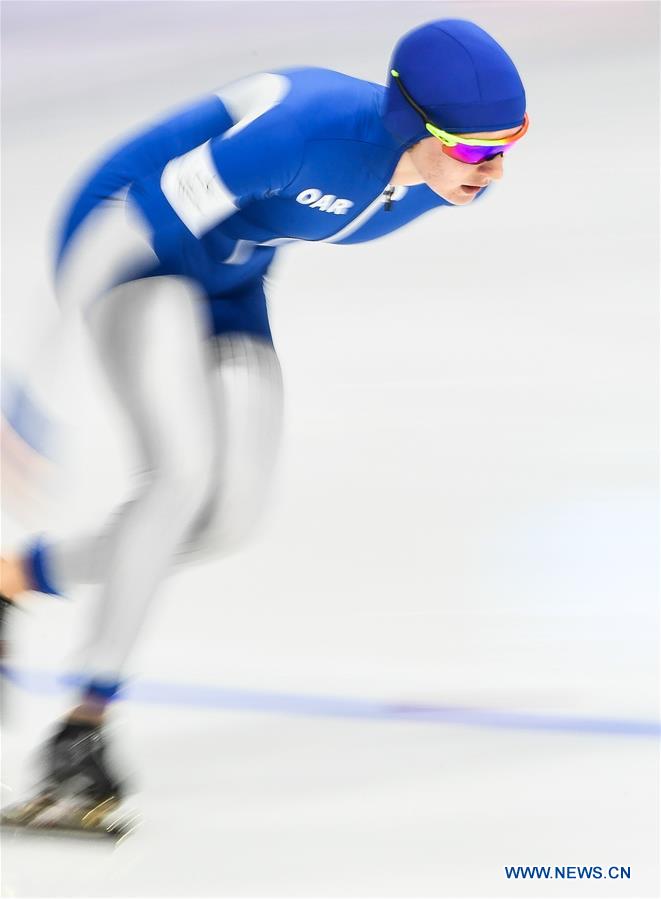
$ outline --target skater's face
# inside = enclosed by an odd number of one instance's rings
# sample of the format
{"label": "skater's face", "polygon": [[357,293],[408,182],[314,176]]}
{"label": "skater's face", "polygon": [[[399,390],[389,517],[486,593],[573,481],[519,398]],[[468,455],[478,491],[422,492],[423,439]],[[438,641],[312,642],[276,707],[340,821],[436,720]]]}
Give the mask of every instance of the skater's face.
{"label": "skater's face", "polygon": [[[408,151],[410,161],[420,177],[435,193],[455,205],[468,205],[480,189],[494,180],[500,180],[503,176],[503,156],[499,155],[475,165],[461,162],[443,153],[443,146],[437,138],[429,136],[416,144]],[[488,140],[505,138],[514,135],[520,128],[514,128],[508,130],[460,135],[456,136]]]}

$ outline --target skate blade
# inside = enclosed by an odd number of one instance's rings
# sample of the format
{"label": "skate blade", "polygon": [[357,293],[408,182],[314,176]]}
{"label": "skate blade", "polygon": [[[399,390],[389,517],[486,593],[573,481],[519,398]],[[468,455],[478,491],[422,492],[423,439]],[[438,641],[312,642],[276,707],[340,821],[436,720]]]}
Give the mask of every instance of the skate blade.
{"label": "skate blade", "polygon": [[54,804],[55,800],[50,794],[40,794],[30,799],[13,804],[2,810],[0,814],[0,824],[2,827],[27,826],[45,810]]}
{"label": "skate blade", "polygon": [[122,840],[135,830],[138,824],[137,816],[117,816],[119,803],[115,798],[110,798],[97,804],[68,800],[55,800],[51,797],[35,797],[37,798],[13,805],[4,810],[0,818],[0,826],[5,830],[34,835],[56,835],[72,837],[110,839],[116,841]]}

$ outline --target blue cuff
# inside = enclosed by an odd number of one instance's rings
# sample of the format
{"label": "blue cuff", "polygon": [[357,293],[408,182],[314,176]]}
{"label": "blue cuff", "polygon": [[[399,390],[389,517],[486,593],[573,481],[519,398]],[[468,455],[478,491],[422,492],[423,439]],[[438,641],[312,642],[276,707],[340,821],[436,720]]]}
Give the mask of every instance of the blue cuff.
{"label": "blue cuff", "polygon": [[83,686],[83,697],[94,700],[108,702],[112,701],[116,696],[121,687],[121,683],[116,681],[110,681],[92,680]]}
{"label": "blue cuff", "polygon": [[62,596],[61,592],[54,586],[49,576],[49,571],[48,548],[41,540],[37,540],[30,549],[26,552],[26,562],[28,566],[32,588],[40,592],[56,596]]}

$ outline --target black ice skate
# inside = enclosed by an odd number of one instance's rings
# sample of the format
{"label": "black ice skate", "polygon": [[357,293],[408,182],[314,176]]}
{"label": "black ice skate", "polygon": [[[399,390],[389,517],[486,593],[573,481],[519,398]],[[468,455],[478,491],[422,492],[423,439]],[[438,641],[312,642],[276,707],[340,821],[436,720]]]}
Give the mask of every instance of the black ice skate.
{"label": "black ice skate", "polygon": [[118,817],[117,813],[124,789],[110,772],[105,758],[106,750],[100,727],[76,723],[63,725],[44,746],[46,776],[37,794],[25,801],[13,805],[3,810],[0,821],[3,827],[42,833],[57,832],[81,836],[109,836],[113,838],[124,836],[135,826],[135,821]]}
{"label": "black ice skate", "polygon": [[8,700],[7,693],[5,689],[5,682],[8,675],[8,664],[9,648],[7,634],[7,620],[11,612],[13,604],[7,597],[0,593],[0,718],[5,725],[7,718],[7,708]]}
{"label": "black ice skate", "polygon": [[7,618],[13,604],[7,597],[0,593],[0,662],[4,664],[7,654]]}

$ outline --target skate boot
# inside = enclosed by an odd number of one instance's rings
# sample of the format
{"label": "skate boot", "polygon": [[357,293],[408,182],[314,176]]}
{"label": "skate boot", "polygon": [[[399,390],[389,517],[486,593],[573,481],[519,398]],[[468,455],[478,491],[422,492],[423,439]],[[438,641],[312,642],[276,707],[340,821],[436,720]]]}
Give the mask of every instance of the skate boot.
{"label": "skate boot", "polygon": [[0,593],[0,663],[4,663],[7,653],[7,638],[6,634],[7,628],[7,618],[13,604],[7,597]]}
{"label": "skate boot", "polygon": [[0,719],[4,725],[7,721],[7,713],[8,697],[5,685],[8,674],[9,648],[7,633],[8,627],[8,619],[14,604],[6,597],[0,593]]}
{"label": "skate boot", "polygon": [[106,748],[100,727],[82,723],[64,723],[44,746],[46,775],[37,793],[32,798],[9,807],[2,812],[0,823],[6,828],[64,832],[84,836],[110,836],[115,838],[125,835],[129,827],[128,819],[120,819],[116,816],[124,788],[110,772],[105,758]]}

